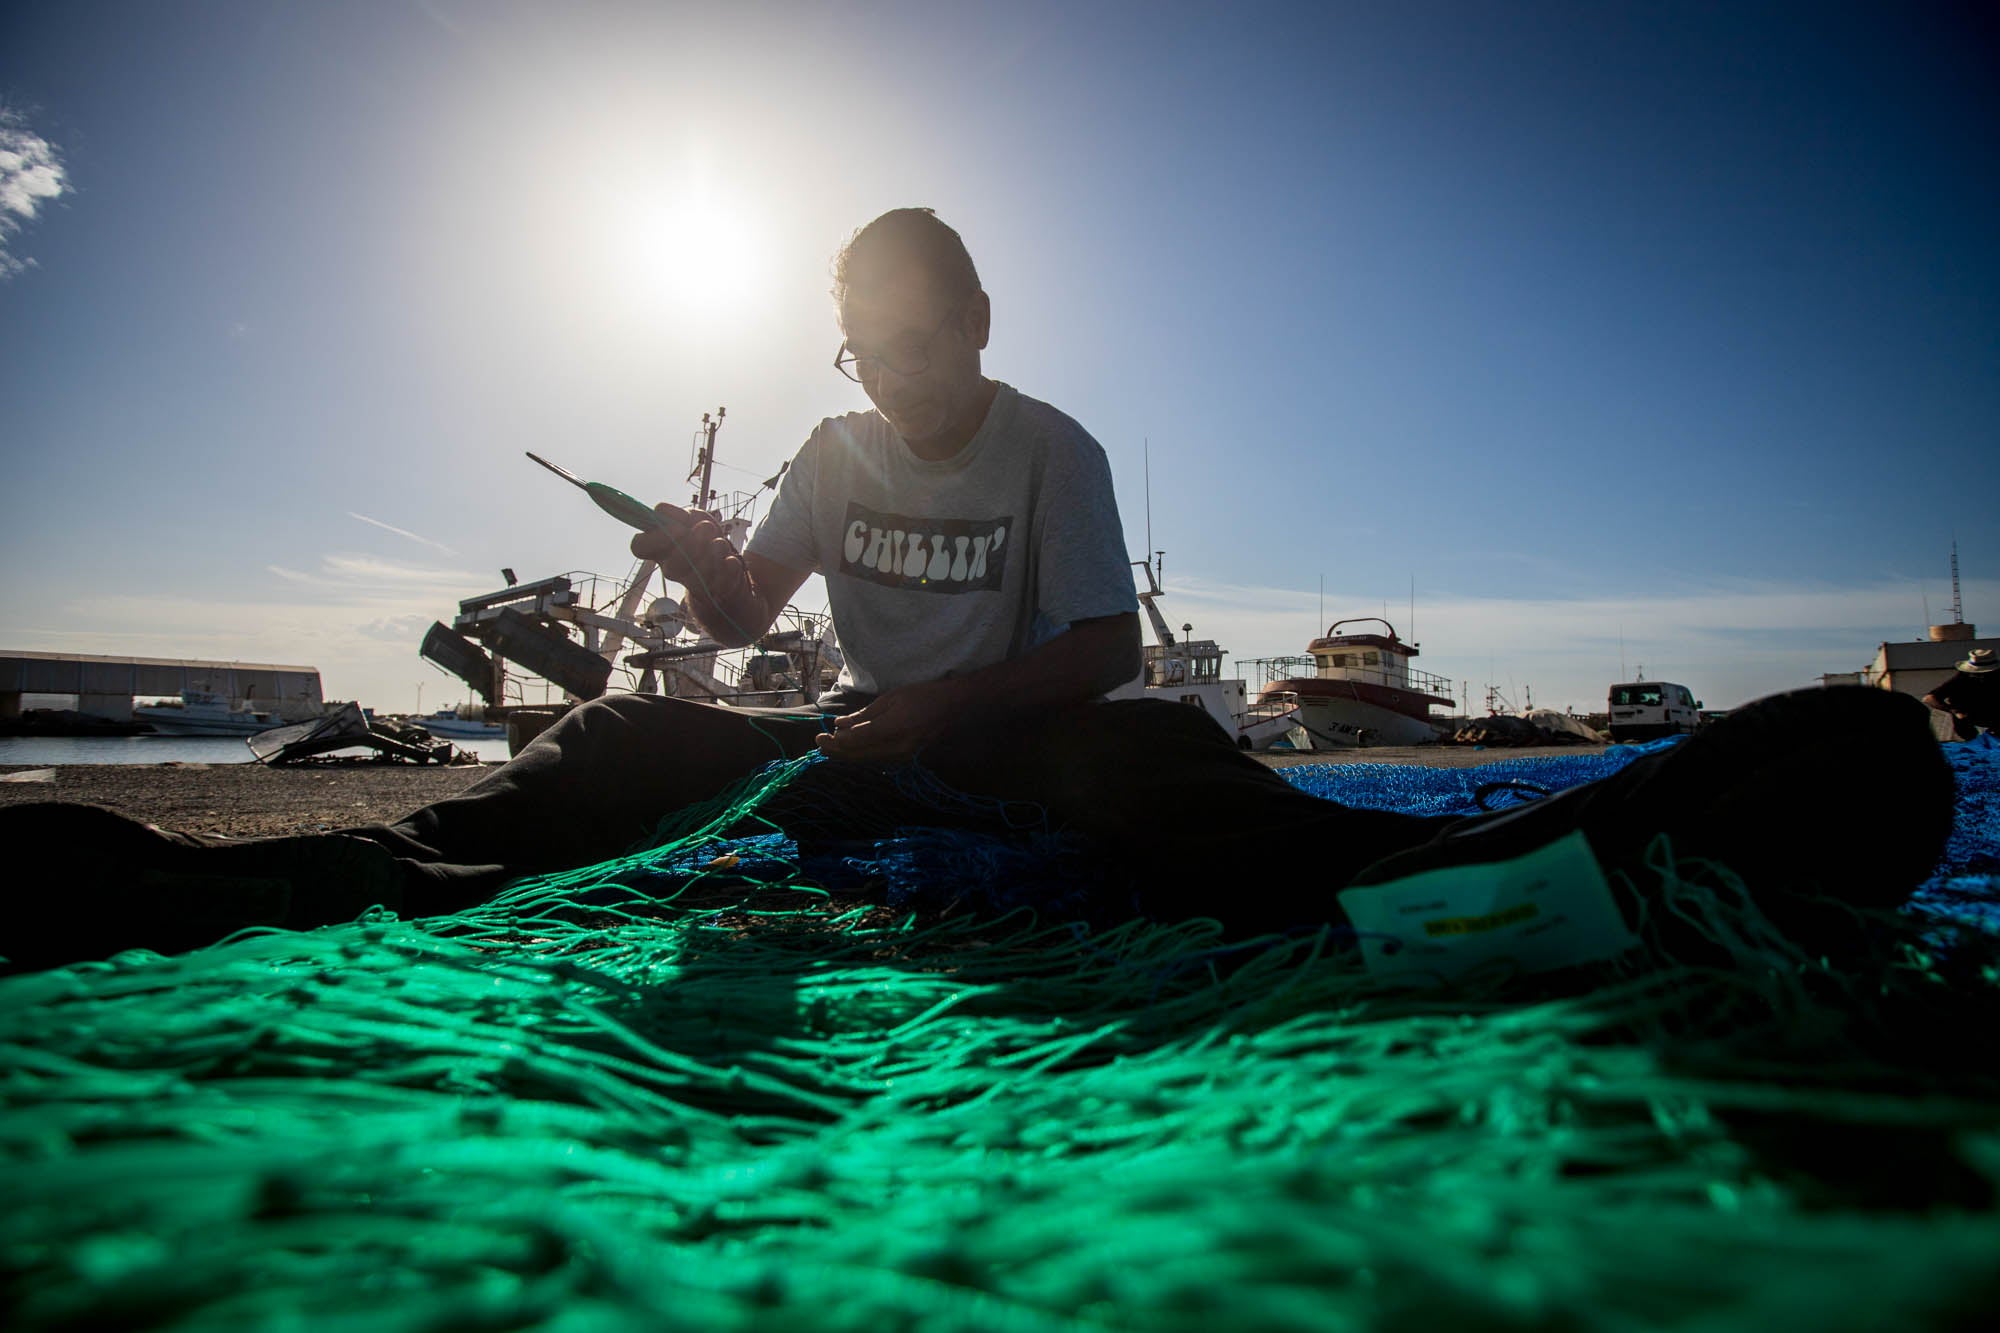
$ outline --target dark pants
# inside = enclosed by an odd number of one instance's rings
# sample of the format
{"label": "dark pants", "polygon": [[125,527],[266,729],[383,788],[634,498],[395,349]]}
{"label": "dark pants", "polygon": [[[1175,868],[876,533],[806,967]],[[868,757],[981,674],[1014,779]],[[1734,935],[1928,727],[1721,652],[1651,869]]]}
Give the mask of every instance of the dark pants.
{"label": "dark pants", "polygon": [[[1335,893],[1365,864],[1428,837],[1435,822],[1418,816],[1353,809],[1302,793],[1236,748],[1223,731],[1197,709],[1161,700],[1097,703],[960,731],[924,752],[923,768],[957,792],[1021,805],[1006,813],[921,801],[873,766],[828,761],[801,774],[760,813],[803,840],[837,831],[848,837],[882,836],[898,826],[1019,827],[1031,811],[1053,830],[1078,834],[1110,855],[1145,890],[1147,908],[1166,916],[1217,912],[1218,886],[1238,886],[1232,919],[1255,929],[1328,919]],[[453,798],[425,807],[396,823],[343,830],[386,846],[406,867],[413,910],[453,911],[478,903],[513,877],[590,865],[646,846],[666,816],[709,800],[773,760],[809,754],[822,725],[818,717],[751,713],[658,696],[622,695],[597,700],[570,711],[509,763]],[[833,809],[844,829],[829,828]]]}

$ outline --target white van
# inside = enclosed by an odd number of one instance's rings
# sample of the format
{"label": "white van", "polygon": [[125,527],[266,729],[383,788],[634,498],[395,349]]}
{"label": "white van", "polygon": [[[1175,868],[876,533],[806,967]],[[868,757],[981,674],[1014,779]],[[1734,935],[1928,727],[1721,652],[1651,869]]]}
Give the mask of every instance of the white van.
{"label": "white van", "polygon": [[1702,702],[1695,699],[1685,686],[1663,681],[1638,681],[1611,685],[1609,692],[1609,733],[1613,742],[1643,740],[1692,733],[1699,725]]}

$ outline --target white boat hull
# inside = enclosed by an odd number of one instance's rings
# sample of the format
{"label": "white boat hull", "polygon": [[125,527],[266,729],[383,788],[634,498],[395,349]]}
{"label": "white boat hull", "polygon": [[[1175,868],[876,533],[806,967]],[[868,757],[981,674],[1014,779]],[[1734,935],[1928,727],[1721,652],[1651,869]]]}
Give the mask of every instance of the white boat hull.
{"label": "white boat hull", "polygon": [[182,710],[134,708],[133,719],[149,724],[155,734],[167,736],[232,736],[247,737],[286,724],[283,720],[272,716],[188,717],[177,716]]}
{"label": "white boat hull", "polygon": [[1247,706],[1245,684],[1240,680],[1159,685],[1145,685],[1136,680],[1110,693],[1110,699],[1148,698],[1193,705],[1216,723],[1241,749],[1262,751],[1287,738],[1296,720],[1289,709],[1267,705]]}
{"label": "white boat hull", "polygon": [[482,739],[505,740],[508,734],[505,725],[471,720],[427,717],[416,720],[416,724],[435,737],[447,739]]}
{"label": "white boat hull", "polygon": [[227,736],[246,737],[297,721],[309,720],[320,715],[323,707],[316,702],[259,707],[242,706],[246,701],[232,701],[210,690],[186,690],[178,704],[152,704],[132,708],[133,720],[148,724],[156,734],[171,736]]}
{"label": "white boat hull", "polygon": [[1438,739],[1438,730],[1432,723],[1356,698],[1300,697],[1296,722],[1314,751],[1336,751],[1371,746],[1406,746],[1432,743]]}

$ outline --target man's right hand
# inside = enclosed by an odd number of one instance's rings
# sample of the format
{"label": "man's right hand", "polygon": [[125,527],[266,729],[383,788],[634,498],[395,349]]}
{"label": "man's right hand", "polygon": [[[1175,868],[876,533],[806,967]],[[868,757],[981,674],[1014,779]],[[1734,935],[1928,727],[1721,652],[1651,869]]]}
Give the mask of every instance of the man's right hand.
{"label": "man's right hand", "polygon": [[653,506],[664,522],[664,529],[637,532],[629,542],[633,555],[656,562],[666,578],[687,588],[693,597],[709,606],[728,612],[747,588],[746,567],[713,515],[662,502]]}
{"label": "man's right hand", "polygon": [[746,646],[762,635],[807,577],[807,572],[780,565],[758,554],[739,554],[725,536],[721,524],[713,514],[660,502],[654,506],[662,521],[662,529],[639,532],[629,542],[633,555],[655,562],[667,579],[687,589],[687,609],[710,637],[730,647]]}

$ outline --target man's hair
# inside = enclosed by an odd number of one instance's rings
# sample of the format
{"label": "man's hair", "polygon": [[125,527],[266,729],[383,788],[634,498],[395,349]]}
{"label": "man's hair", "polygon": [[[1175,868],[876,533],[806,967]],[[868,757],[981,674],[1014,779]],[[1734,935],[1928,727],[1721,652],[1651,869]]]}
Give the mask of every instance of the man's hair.
{"label": "man's hair", "polygon": [[931,208],[912,207],[890,210],[856,231],[836,255],[833,267],[833,296],[837,304],[845,305],[851,286],[866,286],[882,274],[911,261],[928,272],[946,298],[957,302],[981,290],[979,276],[959,233],[938,218]]}

